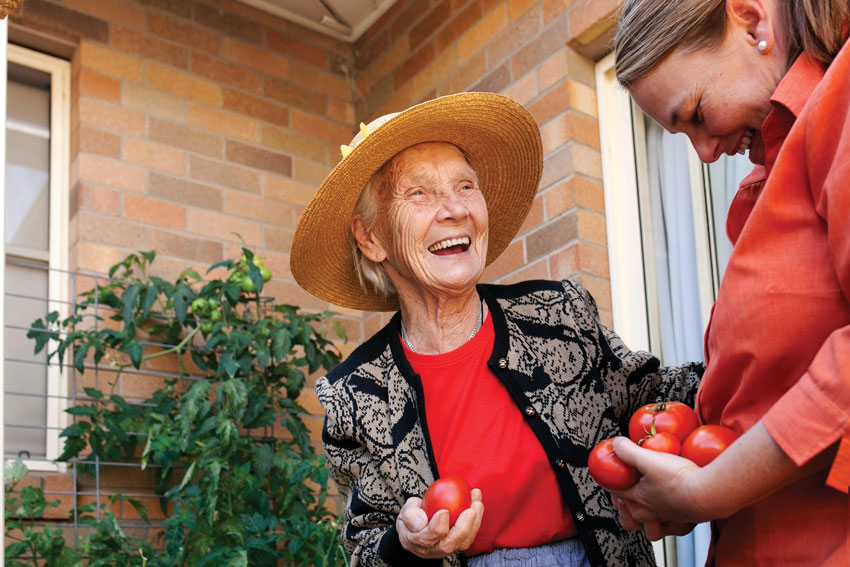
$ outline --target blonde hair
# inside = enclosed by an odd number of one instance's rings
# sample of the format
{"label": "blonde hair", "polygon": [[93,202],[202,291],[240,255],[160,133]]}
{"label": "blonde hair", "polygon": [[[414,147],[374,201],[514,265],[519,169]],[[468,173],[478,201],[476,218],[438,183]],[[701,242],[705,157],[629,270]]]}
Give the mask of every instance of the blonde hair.
{"label": "blonde hair", "polygon": [[[627,88],[650,73],[674,50],[681,47],[687,52],[715,47],[722,42],[726,31],[726,0],[682,0],[670,1],[648,0],[625,0],[614,40],[615,65],[618,82]],[[783,9],[782,18],[786,28],[788,47],[788,66],[803,51],[825,66],[829,65],[846,40],[844,29],[850,15],[850,2],[846,0],[785,0],[778,3]]]}

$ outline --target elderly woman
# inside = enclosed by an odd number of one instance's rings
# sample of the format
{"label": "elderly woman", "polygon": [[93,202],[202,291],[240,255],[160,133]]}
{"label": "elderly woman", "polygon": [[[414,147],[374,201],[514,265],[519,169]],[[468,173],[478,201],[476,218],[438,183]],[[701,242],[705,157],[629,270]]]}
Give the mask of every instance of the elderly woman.
{"label": "elderly woman", "polygon": [[[598,443],[623,431],[630,415],[643,404],[667,398],[692,402],[702,366],[662,369],[651,354],[630,352],[616,336],[600,324],[593,299],[573,282],[532,281],[511,285],[479,284],[484,268],[499,256],[519,230],[536,193],[542,169],[540,131],[526,110],[506,97],[487,93],[464,93],[432,100],[364,126],[307,207],[294,237],[291,261],[294,277],[307,291],[334,304],[369,311],[399,310],[386,325],[352,353],[345,362],[317,382],[316,391],[326,412],[323,440],[331,472],[346,500],[343,540],[353,555],[352,565],[417,565],[430,558],[451,565],[499,565],[511,558],[535,560],[537,565],[654,565],[651,546],[642,534],[621,529],[609,496],[589,478],[587,467],[588,453]],[[473,487],[471,505],[450,528],[446,510],[427,517],[421,506],[422,493],[440,476],[460,476]]]}
{"label": "elderly woman", "polygon": [[[850,478],[850,192],[850,4],[847,0],[626,0],[614,44],[618,79],[642,109],[666,129],[687,134],[702,161],[713,162],[725,153],[748,152],[755,169],[741,185],[728,211],[727,234],[734,245],[706,334],[706,374],[700,388],[698,410],[704,422],[732,427],[742,437],[708,467],[698,468],[679,458],[662,458],[620,439],[614,444],[619,455],[645,473],[639,484],[618,496],[630,501],[622,520],[630,527],[663,520],[694,522],[713,520],[713,562],[719,565],[850,565],[850,518],[847,492]],[[665,533],[650,529],[653,539]]]}

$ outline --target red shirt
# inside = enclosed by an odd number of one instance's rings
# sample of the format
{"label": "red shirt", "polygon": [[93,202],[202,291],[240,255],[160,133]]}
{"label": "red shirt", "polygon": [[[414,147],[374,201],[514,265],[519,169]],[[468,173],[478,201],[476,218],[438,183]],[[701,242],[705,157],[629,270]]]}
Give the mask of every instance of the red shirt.
{"label": "red shirt", "polygon": [[765,183],[748,177],[729,209],[727,231],[734,245],[706,336],[706,371],[697,397],[698,410],[705,422],[722,424],[742,433],[762,419],[769,433],[798,466],[842,439],[844,444],[827,485],[827,471],[808,477],[715,524],[715,561],[718,566],[850,565],[850,502],[846,493],[850,470],[845,451],[850,449],[850,273],[850,48],[846,44],[825,75],[821,67],[802,55],[781,81],[772,98],[774,108],[761,129],[766,143]]}
{"label": "red shirt", "polygon": [[504,386],[485,364],[494,347],[494,329],[490,317],[472,339],[454,351],[436,355],[416,354],[405,347],[405,354],[413,370],[420,375],[424,392],[427,426],[440,476],[459,476],[483,493],[484,512],[481,527],[467,555],[491,551],[495,548],[529,547],[563,539],[577,535],[569,510],[565,505],[551,465],[539,442]]}

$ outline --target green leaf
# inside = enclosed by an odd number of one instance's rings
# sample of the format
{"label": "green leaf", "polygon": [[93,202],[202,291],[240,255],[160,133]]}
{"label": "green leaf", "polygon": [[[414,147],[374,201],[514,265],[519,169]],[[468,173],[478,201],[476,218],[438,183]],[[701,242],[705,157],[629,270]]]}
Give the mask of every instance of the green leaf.
{"label": "green leaf", "polygon": [[90,387],[85,387],[84,392],[87,396],[95,400],[103,399],[104,395],[99,389]]}
{"label": "green leaf", "polygon": [[256,476],[263,478],[267,476],[271,470],[273,465],[273,459],[274,455],[271,446],[267,444],[252,447],[251,451],[252,455],[252,462]]}
{"label": "green leaf", "polygon": [[148,317],[159,293],[159,286],[155,285],[150,286],[146,286],[144,292],[141,305],[142,307],[142,317],[144,318]]}
{"label": "green leaf", "polygon": [[128,342],[122,350],[129,355],[132,363],[135,368],[139,369],[142,361],[142,355],[143,349],[141,343],[137,340],[133,340]]}
{"label": "green leaf", "polygon": [[156,256],[156,252],[154,251],[149,251],[145,252],[140,252],[141,255],[146,259],[148,263],[152,263],[154,260]]}
{"label": "green leaf", "polygon": [[132,316],[139,298],[140,290],[140,284],[136,283],[129,286],[125,291],[121,298],[122,302],[122,318],[126,323],[130,323],[132,319]]}
{"label": "green leaf", "polygon": [[172,300],[174,307],[175,315],[180,324],[184,324],[189,305],[193,298],[194,294],[191,288],[182,281],[177,284]]}

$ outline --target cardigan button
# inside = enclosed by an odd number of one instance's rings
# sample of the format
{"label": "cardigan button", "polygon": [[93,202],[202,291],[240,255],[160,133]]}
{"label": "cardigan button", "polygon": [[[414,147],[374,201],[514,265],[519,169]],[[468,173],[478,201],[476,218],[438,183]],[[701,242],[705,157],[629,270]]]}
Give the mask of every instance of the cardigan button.
{"label": "cardigan button", "polygon": [[564,468],[566,465],[564,459],[558,458],[555,463],[558,468]]}
{"label": "cardigan button", "polygon": [[575,515],[575,517],[576,521],[580,523],[585,521],[585,515],[581,512],[580,512]]}
{"label": "cardigan button", "polygon": [[527,416],[534,416],[536,413],[535,409],[531,406],[527,406],[524,411]]}
{"label": "cardigan button", "polygon": [[498,361],[498,365],[500,369],[506,369],[508,364],[506,359],[504,358],[503,358]]}

